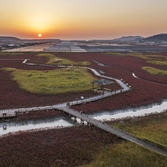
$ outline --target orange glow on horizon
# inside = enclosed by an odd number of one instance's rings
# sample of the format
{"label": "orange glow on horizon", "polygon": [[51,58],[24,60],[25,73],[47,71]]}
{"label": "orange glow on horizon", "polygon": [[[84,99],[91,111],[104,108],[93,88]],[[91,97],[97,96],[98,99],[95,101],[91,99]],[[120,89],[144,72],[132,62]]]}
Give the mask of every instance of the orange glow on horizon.
{"label": "orange glow on horizon", "polygon": [[[166,0],[152,1],[143,1],[143,2],[131,0],[124,1],[122,0],[118,1],[104,0],[105,1],[97,0],[76,0],[68,1],[64,0],[60,1],[50,0],[49,3],[45,0],[27,0],[23,1],[19,0],[12,1],[6,0],[1,0],[0,11],[0,36],[15,36],[19,38],[48,38],[71,39],[114,39],[112,38],[128,35],[136,35],[147,36],[152,35],[158,33],[166,33],[167,29],[167,22],[164,21],[167,20],[166,10],[167,2]],[[39,32],[43,36],[39,37]]]}

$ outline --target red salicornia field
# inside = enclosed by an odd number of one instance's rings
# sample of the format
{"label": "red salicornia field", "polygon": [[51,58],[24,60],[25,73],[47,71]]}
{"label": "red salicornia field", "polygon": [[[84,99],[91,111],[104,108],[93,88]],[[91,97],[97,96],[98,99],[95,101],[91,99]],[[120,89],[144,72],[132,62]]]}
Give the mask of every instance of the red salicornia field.
{"label": "red salicornia field", "polygon": [[[149,73],[142,69],[142,67],[147,66],[163,70],[167,70],[167,65],[158,65],[150,63],[146,58],[142,58],[142,56],[137,57],[130,54],[100,53],[57,53],[56,56],[61,58],[65,58],[76,62],[79,61],[88,61],[92,64],[89,67],[96,69],[97,71],[101,71],[105,72],[103,75],[114,77],[120,79],[122,79],[132,87],[131,91],[118,95],[96,102],[76,107],[82,108],[83,111],[91,111],[112,110],[112,109],[130,107],[138,106],[160,101],[167,97],[167,91],[166,87],[167,83],[166,75],[154,75]],[[74,100],[80,96],[89,97],[95,95],[90,91],[87,92],[69,93],[68,96],[59,94],[57,95],[46,95],[32,94],[20,89],[17,83],[13,81],[9,73],[5,72],[1,69],[0,74],[1,79],[0,86],[0,93],[1,91],[0,100],[0,108],[3,109],[23,107],[27,107],[45,105],[51,105]],[[2,68],[7,67],[19,69],[32,70],[54,70],[58,68],[54,65],[49,67],[47,66],[41,66],[37,65],[33,66],[29,66],[22,63],[25,59],[29,59],[28,61],[33,63],[40,64],[45,64],[48,60],[48,58],[43,56],[44,57],[37,56],[37,53],[24,53],[20,54],[15,53],[13,54],[2,54],[0,57],[0,67]],[[155,57],[154,53],[153,56],[149,55],[148,54],[149,60],[159,59],[162,61],[166,60],[167,55],[162,53]],[[94,60],[100,62],[106,66],[99,66]],[[132,73],[136,73],[134,74],[141,79],[138,79],[132,76]],[[143,57],[145,56],[143,53]]]}
{"label": "red salicornia field", "polygon": [[[93,159],[95,153],[97,153],[100,149],[109,145],[114,145],[123,141],[123,140],[111,134],[107,133],[92,126],[77,126],[69,128],[34,131],[20,132],[13,134],[9,134],[0,138],[0,166],[5,167],[26,167],[46,167],[63,166],[72,167],[90,163]],[[103,75],[121,79],[131,87],[132,90],[119,94],[97,101],[74,106],[72,107],[75,109],[86,113],[102,111],[112,111],[116,109],[122,109],[132,107],[137,107],[143,105],[147,105],[151,103],[160,102],[164,99],[167,99],[167,76],[165,72],[167,71],[167,65],[164,63],[167,62],[167,54],[165,53],[115,53],[53,53],[56,57],[63,58],[76,62],[86,61],[91,63],[88,67],[95,69]],[[41,56],[36,56],[40,53],[0,53],[0,76],[1,80],[0,85],[0,109],[9,109],[25,107],[33,107],[51,105],[72,101],[83,96],[87,98],[98,94],[91,91],[49,95],[30,93],[20,88],[16,81],[12,77],[10,73],[3,70],[3,68],[12,68],[26,70],[55,70],[60,68],[56,65],[44,66],[49,61],[49,57]],[[19,121],[31,119],[40,119],[58,116],[66,116],[58,110],[52,110],[48,111],[32,112],[19,115],[14,119]],[[119,84],[114,83],[111,89],[116,90],[120,88]],[[34,63],[34,65],[28,65],[22,62],[26,59],[28,59],[28,63]],[[154,70],[154,74],[144,69],[150,69]]]}

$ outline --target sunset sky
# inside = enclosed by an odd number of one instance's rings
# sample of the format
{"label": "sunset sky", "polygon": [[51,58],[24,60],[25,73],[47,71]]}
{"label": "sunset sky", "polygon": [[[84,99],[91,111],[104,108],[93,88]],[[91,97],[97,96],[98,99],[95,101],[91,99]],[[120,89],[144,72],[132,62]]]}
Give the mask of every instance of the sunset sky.
{"label": "sunset sky", "polygon": [[76,39],[112,39],[118,37],[130,35],[140,35],[145,37],[148,36],[161,33],[167,33],[167,0],[0,0],[0,36],[15,36],[21,38],[38,38],[38,34],[42,34],[42,38]]}

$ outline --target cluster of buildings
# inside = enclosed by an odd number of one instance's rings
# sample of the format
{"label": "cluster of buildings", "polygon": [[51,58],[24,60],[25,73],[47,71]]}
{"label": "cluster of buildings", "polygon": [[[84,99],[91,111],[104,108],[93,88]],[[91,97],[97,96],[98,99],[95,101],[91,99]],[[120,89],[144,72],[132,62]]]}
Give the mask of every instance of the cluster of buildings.
{"label": "cluster of buildings", "polygon": [[41,44],[47,43],[51,41],[50,39],[39,39],[41,40],[35,39],[21,39],[14,37],[6,37],[0,36],[0,50],[5,50],[16,48],[29,46]]}

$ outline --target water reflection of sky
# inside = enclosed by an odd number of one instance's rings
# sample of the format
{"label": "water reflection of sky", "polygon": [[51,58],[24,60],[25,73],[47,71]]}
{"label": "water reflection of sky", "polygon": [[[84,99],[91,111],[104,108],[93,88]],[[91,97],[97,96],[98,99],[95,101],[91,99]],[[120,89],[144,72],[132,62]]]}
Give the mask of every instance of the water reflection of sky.
{"label": "water reflection of sky", "polygon": [[49,128],[54,128],[65,127],[69,127],[74,125],[69,119],[63,118],[51,118],[53,119],[37,120],[22,121],[8,122],[4,122],[0,123],[0,135],[9,134],[7,133],[13,132],[24,131],[36,129]]}
{"label": "water reflection of sky", "polygon": [[103,121],[104,120],[109,120],[123,118],[127,117],[142,116],[153,113],[159,113],[164,111],[167,110],[167,99],[165,102],[164,100],[161,104],[157,104],[159,103],[153,105],[145,106],[138,108],[133,108],[125,110],[117,110],[113,112],[108,112],[106,111],[95,114],[88,115],[92,118],[94,118],[94,119]]}
{"label": "water reflection of sky", "polygon": [[[29,130],[40,129],[51,128],[68,127],[73,126],[76,124],[72,120],[68,118],[62,117],[60,118],[56,117],[54,118],[39,120],[31,120],[25,121],[1,122],[0,125],[0,136],[3,135],[7,134],[11,132],[25,131]],[[104,120],[109,120],[122,118],[129,117],[140,116],[144,116],[144,115],[157,112],[158,113],[162,112],[166,110],[167,110],[167,100],[159,104],[158,103],[153,105],[145,106],[138,108],[133,108],[125,110],[116,110],[112,112],[110,112],[104,111],[99,113],[88,115],[92,118],[103,121]],[[80,120],[77,120],[78,123],[80,123]]]}

